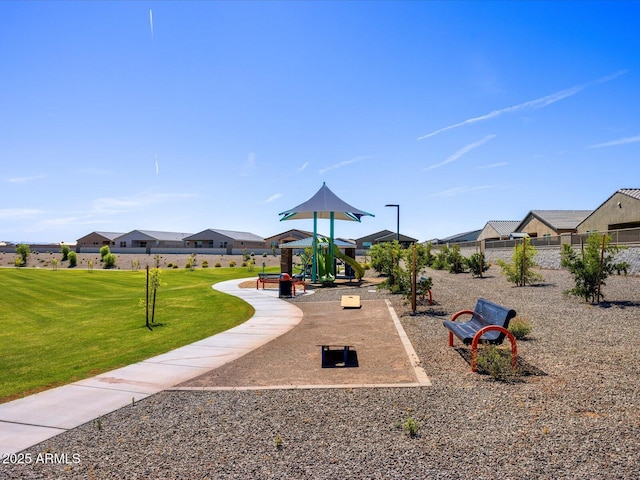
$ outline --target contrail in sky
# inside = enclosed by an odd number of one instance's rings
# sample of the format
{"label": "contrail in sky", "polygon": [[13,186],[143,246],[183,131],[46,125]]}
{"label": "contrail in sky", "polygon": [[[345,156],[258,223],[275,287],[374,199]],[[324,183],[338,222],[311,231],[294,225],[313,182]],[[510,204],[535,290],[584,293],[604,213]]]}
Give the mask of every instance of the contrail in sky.
{"label": "contrail in sky", "polygon": [[424,170],[429,170],[440,167],[447,164],[452,162],[458,159],[465,154],[481,146],[497,136],[492,134],[487,136],[460,149],[443,161],[439,163],[425,168]]}
{"label": "contrail in sky", "polygon": [[542,108],[574,95],[588,87],[607,82],[627,73],[627,70],[620,70],[609,75],[588,83],[576,86],[530,101],[498,110],[495,110],[487,114],[481,116],[468,119],[456,124],[441,128],[428,134],[418,137],[418,141],[431,137],[443,132],[466,125],[494,118],[499,116],[505,113],[509,113],[527,109],[535,109]]}
{"label": "contrail in sky", "polygon": [[153,16],[152,11],[150,8],[149,13],[150,29],[152,38],[154,37],[153,20]]}
{"label": "contrail in sky", "polygon": [[156,175],[160,174],[159,173],[159,166],[157,156],[157,154],[156,153],[155,160],[155,167]]}
{"label": "contrail in sky", "polygon": [[616,140],[589,146],[588,149],[594,149],[621,145],[640,142],[640,135],[633,137],[628,137]]}
{"label": "contrail in sky", "polygon": [[343,161],[333,165],[324,168],[317,171],[321,174],[327,173],[326,172],[328,171],[344,167],[353,163],[360,162],[360,161],[372,158],[371,156],[358,156],[360,157],[356,157],[349,160]]}

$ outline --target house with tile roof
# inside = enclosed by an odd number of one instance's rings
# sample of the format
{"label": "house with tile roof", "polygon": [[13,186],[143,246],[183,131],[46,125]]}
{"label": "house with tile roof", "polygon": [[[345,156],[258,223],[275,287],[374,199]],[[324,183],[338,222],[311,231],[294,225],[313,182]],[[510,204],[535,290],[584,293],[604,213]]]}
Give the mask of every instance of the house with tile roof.
{"label": "house with tile roof", "polygon": [[640,189],[626,188],[618,190],[613,194],[579,224],[576,232],[581,233],[604,232],[608,231],[635,228],[640,228]]}
{"label": "house with tile roof", "polygon": [[528,234],[531,238],[541,237],[558,236],[564,233],[576,233],[578,225],[588,217],[592,212],[592,210],[532,210],[527,214],[514,231],[515,232]]}
{"label": "house with tile roof", "polygon": [[516,229],[520,223],[520,221],[505,221],[491,220],[493,221],[488,221],[478,236],[477,240],[479,241],[486,240],[504,240],[509,239],[512,233],[516,231]]}

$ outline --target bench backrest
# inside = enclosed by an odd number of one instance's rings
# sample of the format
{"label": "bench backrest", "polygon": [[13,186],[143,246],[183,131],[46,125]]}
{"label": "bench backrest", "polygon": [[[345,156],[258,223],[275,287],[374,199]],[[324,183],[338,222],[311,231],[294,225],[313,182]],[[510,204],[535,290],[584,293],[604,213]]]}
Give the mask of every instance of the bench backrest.
{"label": "bench backrest", "polygon": [[[507,329],[509,324],[510,320],[516,316],[515,310],[507,308],[484,299],[480,298],[477,303],[474,309],[474,313],[469,323],[478,329],[488,325],[498,325]],[[495,343],[501,343],[504,339],[505,333],[497,331],[489,331],[483,335],[482,339]]]}

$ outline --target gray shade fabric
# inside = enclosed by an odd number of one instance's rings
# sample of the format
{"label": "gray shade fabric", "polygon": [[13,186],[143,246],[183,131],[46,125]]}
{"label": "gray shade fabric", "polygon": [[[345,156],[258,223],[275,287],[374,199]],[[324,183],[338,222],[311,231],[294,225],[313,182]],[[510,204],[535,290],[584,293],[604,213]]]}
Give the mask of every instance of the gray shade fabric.
{"label": "gray shade fabric", "polygon": [[305,202],[289,210],[279,213],[282,216],[281,221],[293,219],[305,219],[314,218],[314,213],[316,213],[318,219],[330,219],[333,211],[335,220],[347,220],[360,222],[362,216],[375,216],[372,214],[358,209],[348,204],[339,198],[323,183],[323,185],[314,196]]}

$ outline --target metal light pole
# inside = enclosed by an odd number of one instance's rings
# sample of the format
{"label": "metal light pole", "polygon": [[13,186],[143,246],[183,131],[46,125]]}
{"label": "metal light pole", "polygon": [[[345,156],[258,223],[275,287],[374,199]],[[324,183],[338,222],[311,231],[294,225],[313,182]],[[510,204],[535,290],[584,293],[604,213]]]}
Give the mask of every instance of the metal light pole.
{"label": "metal light pole", "polygon": [[399,227],[400,213],[400,205],[398,204],[386,204],[385,207],[393,207],[397,208],[397,241],[400,242],[400,231]]}

